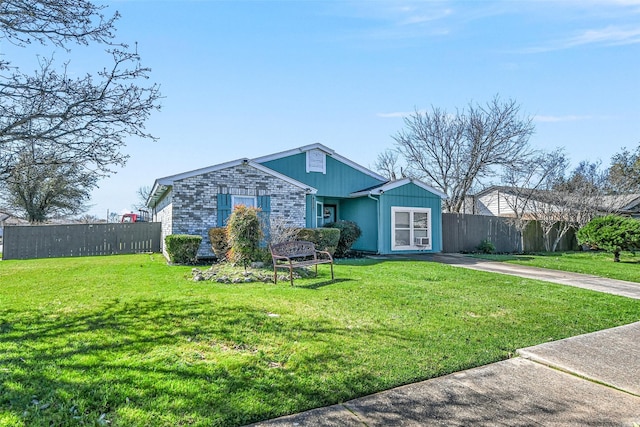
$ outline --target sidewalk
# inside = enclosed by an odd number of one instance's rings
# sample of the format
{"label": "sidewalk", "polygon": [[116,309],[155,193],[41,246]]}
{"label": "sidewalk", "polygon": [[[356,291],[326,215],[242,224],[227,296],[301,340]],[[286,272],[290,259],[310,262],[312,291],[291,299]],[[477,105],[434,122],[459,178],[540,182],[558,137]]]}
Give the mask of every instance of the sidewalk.
{"label": "sidewalk", "polygon": [[[640,423],[640,322],[518,350],[519,357],[433,379],[396,388],[335,405],[258,423],[252,426],[430,426],[633,426]],[[597,277],[479,260],[458,255],[438,254],[432,260],[462,267],[514,275],[586,288],[640,299],[640,285]]]}

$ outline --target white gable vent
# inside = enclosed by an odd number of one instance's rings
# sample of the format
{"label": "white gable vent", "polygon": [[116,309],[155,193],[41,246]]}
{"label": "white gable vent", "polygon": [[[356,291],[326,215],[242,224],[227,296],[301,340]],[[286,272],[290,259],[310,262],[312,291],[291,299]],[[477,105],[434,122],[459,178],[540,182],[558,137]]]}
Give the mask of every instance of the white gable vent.
{"label": "white gable vent", "polygon": [[306,152],[306,172],[318,172],[326,174],[326,153],[322,151],[317,149],[313,149]]}

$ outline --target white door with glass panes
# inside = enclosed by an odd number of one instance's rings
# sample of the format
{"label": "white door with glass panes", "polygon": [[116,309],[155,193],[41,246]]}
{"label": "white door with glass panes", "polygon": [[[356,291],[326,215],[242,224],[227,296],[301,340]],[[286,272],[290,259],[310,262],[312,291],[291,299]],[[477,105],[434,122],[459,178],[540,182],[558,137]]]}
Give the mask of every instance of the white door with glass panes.
{"label": "white door with glass panes", "polygon": [[392,250],[427,250],[432,248],[431,231],[431,208],[392,207]]}

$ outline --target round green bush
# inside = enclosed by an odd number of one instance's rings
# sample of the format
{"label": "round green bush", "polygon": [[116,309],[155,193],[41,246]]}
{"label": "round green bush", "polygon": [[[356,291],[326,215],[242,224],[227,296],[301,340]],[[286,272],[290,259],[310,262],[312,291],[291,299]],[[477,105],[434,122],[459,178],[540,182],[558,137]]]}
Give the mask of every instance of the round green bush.
{"label": "round green bush", "polygon": [[352,246],[361,235],[361,229],[354,221],[340,220],[335,222],[325,224],[324,228],[335,228],[340,230],[340,238],[334,255],[339,258],[347,255]]}
{"label": "round green bush", "polygon": [[197,253],[202,240],[202,236],[194,235],[176,234],[174,235],[169,235],[165,237],[165,248],[169,257],[170,262],[178,264],[193,264],[197,263]]}

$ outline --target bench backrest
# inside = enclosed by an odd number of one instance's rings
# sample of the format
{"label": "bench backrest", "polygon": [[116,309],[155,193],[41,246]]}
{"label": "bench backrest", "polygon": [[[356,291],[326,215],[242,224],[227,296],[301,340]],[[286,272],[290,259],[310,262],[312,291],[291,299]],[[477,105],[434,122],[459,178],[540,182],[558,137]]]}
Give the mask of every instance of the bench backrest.
{"label": "bench backrest", "polygon": [[271,253],[274,255],[283,256],[293,258],[298,257],[302,257],[315,256],[315,247],[314,243],[306,241],[292,241],[271,245],[270,247]]}

